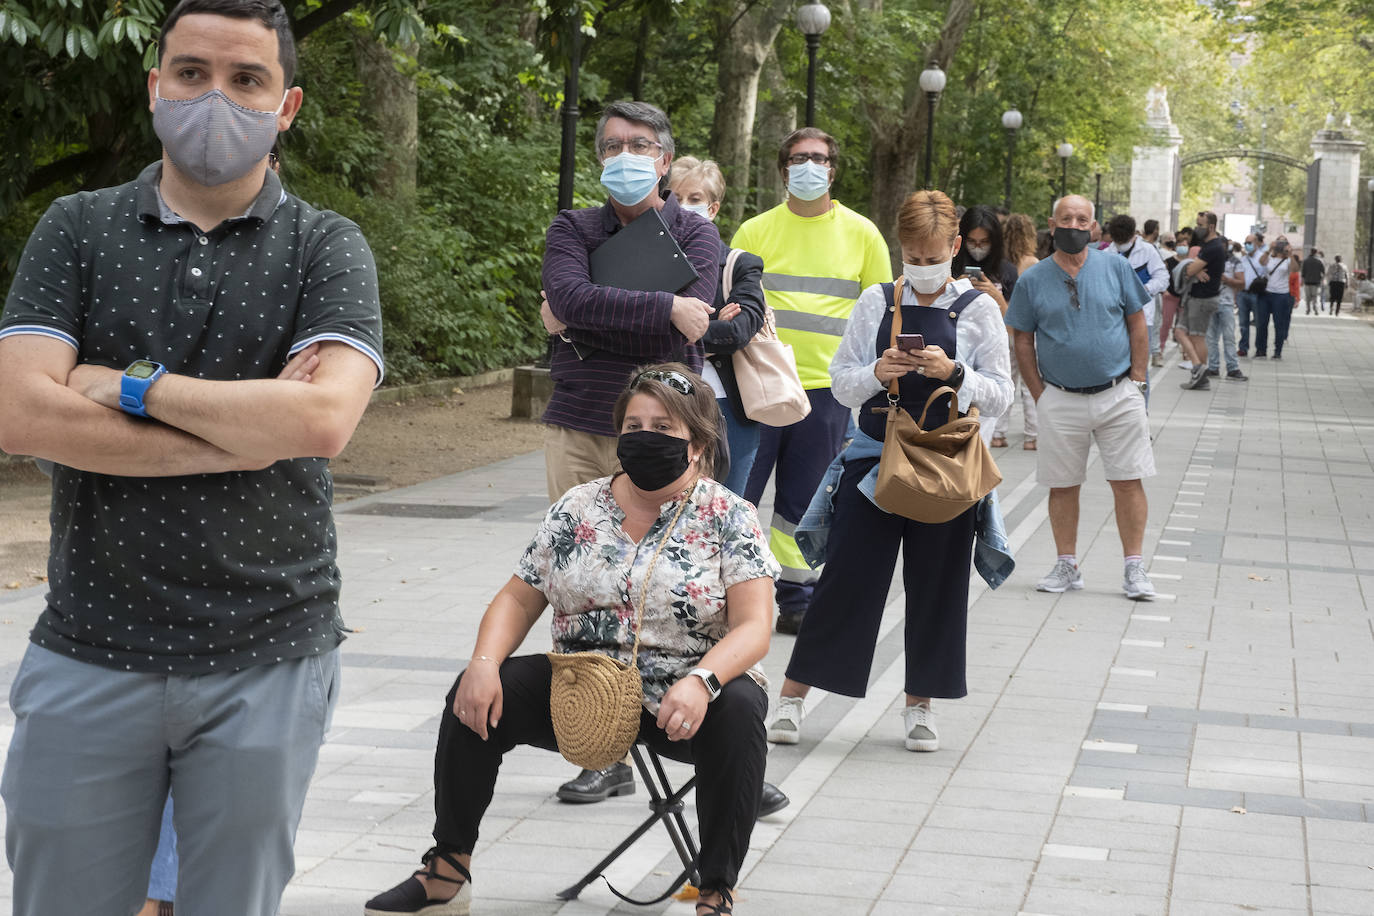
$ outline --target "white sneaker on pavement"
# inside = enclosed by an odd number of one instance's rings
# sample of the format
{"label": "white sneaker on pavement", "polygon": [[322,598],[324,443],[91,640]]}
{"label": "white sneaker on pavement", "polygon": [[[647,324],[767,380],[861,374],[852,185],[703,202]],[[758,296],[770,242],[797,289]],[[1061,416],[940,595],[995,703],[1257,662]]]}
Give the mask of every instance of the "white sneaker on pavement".
{"label": "white sneaker on pavement", "polygon": [[1078,590],[1084,587],[1083,579],[1078,566],[1063,559],[1059,559],[1048,575],[1041,579],[1037,585],[1037,590],[1042,592],[1061,593],[1067,590]]}
{"label": "white sneaker on pavement", "polygon": [[767,729],[766,735],[767,741],[777,744],[798,744],[800,736],[800,725],[804,716],[804,698],[792,697],[780,697],[775,718]]}
{"label": "white sneaker on pavement", "polygon": [[904,732],[904,742],[906,750],[920,752],[933,752],[939,749],[939,738],[933,711],[926,705],[918,704],[905,706],[903,710]]}
{"label": "white sneaker on pavement", "polygon": [[1154,599],[1156,595],[1155,589],[1145,570],[1142,562],[1137,561],[1126,564],[1124,572],[1123,591],[1129,599],[1149,601]]}

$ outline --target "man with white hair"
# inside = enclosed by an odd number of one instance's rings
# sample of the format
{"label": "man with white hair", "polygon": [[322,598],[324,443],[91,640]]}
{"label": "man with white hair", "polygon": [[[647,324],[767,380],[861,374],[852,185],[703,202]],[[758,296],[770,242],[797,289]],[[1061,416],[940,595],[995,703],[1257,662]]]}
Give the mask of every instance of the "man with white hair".
{"label": "man with white hair", "polygon": [[1058,557],[1052,571],[1036,586],[1041,591],[1058,592],[1085,587],[1076,556],[1080,487],[1085,482],[1089,447],[1096,440],[1106,476],[1113,491],[1118,531],[1124,554],[1123,592],[1133,600],[1151,600],[1156,592],[1145,570],[1141,554],[1148,507],[1142,479],[1155,474],[1145,403],[1149,346],[1143,308],[1149,296],[1127,260],[1109,252],[1087,248],[1091,230],[1096,224],[1092,202],[1074,194],[1056,201],[1049,226],[1054,236],[1055,254],[1028,269],[1018,280],[1004,322],[1014,330],[1015,350],[1022,376],[1036,402],[1041,422],[1036,479],[1050,487],[1049,514]]}

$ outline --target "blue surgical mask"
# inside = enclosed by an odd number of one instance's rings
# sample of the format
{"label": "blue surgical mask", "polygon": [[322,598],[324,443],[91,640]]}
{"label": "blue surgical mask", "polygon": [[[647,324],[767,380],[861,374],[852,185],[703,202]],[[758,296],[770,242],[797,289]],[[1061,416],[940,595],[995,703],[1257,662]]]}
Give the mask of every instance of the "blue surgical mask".
{"label": "blue surgical mask", "polygon": [[605,161],[601,178],[601,182],[615,201],[626,207],[638,205],[653,192],[660,180],[656,165],[658,158],[624,152]]}
{"label": "blue surgical mask", "polygon": [[1175,248],[1175,253],[1177,257],[1182,258],[1186,258],[1188,249],[1185,247],[1180,246]]}
{"label": "blue surgical mask", "polygon": [[1246,254],[1253,253],[1254,249],[1254,244],[1249,242],[1245,242],[1243,247]]}
{"label": "blue surgical mask", "polygon": [[788,191],[792,196],[804,201],[812,201],[818,199],[828,191],[830,183],[828,166],[809,161],[798,165],[788,166]]}

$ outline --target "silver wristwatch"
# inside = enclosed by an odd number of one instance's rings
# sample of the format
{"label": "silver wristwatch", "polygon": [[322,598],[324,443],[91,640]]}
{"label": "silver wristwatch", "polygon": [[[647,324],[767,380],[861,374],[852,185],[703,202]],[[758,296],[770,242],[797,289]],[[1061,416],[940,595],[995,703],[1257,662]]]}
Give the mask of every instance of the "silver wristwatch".
{"label": "silver wristwatch", "polygon": [[1148,380],[1132,380],[1142,395],[1146,393],[1148,388]]}
{"label": "silver wristwatch", "polygon": [[714,701],[720,694],[722,690],[722,686],[715,673],[703,667],[699,667],[691,670],[688,675],[699,678],[706,688],[708,692],[708,703]]}

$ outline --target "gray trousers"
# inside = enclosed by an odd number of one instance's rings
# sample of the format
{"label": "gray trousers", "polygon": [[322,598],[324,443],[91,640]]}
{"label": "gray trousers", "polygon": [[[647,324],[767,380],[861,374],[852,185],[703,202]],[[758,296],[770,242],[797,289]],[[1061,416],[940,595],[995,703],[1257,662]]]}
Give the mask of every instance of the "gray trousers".
{"label": "gray trousers", "polygon": [[174,813],[180,863],[175,907],[178,916],[273,916],[294,869],[293,842],[307,789],[339,690],[339,652],[204,676],[165,676],[107,669],[30,645],[11,687],[10,702],[17,721],[0,787],[7,811],[6,852],[13,873],[14,916],[65,914],[131,916],[143,905],[169,784],[176,798]]}

